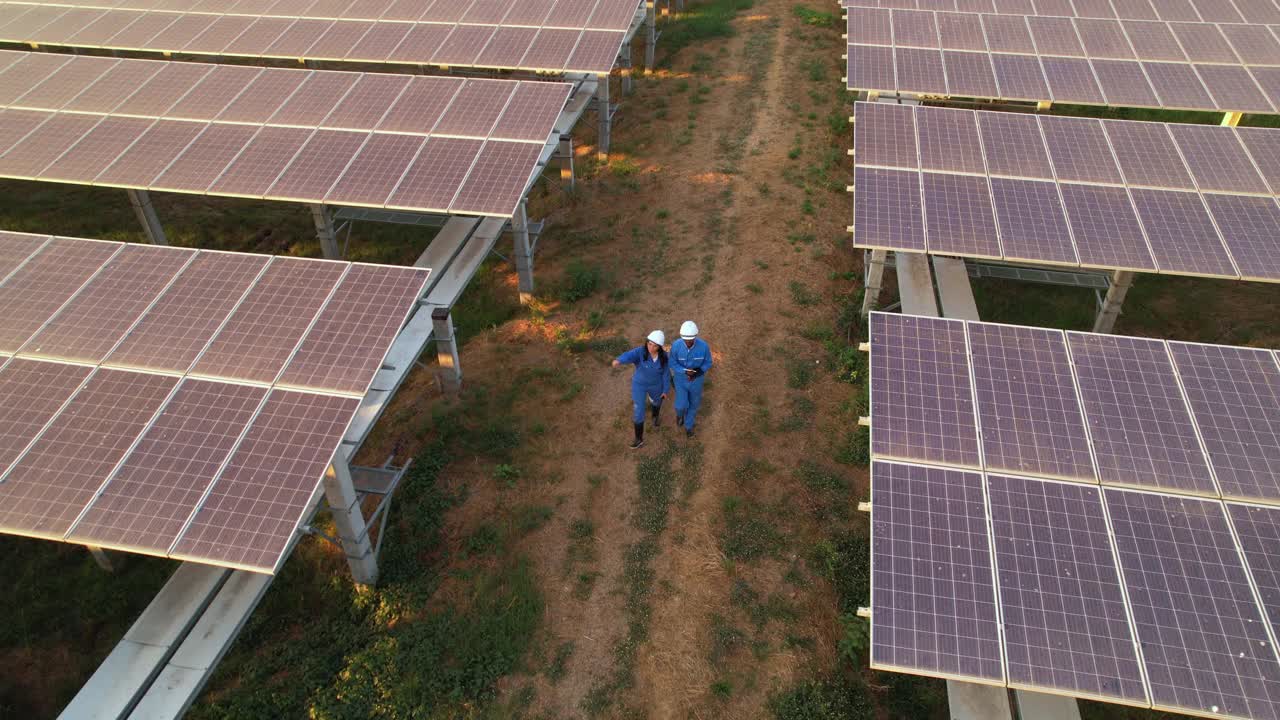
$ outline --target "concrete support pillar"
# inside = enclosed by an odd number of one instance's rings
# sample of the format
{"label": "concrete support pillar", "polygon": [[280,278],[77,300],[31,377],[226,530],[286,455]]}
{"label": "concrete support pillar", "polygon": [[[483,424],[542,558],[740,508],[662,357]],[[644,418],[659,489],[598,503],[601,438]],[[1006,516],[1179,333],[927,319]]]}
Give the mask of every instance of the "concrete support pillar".
{"label": "concrete support pillar", "polygon": [[611,122],[611,114],[609,94],[609,74],[601,74],[599,78],[596,93],[597,112],[599,120],[599,133],[597,157],[602,161],[607,160],[610,142]]}
{"label": "concrete support pillar", "polygon": [[335,260],[341,259],[332,217],[325,205],[321,204],[312,204],[310,207],[317,235],[325,258]]}
{"label": "concrete support pillar", "polygon": [[656,42],[656,0],[646,0],[645,7],[646,11],[645,24],[646,41],[645,56],[645,73],[648,74],[652,73],[654,69]]}
{"label": "concrete support pillar", "polygon": [[439,368],[439,380],[442,391],[448,395],[454,395],[460,390],[462,377],[458,351],[451,314],[448,308],[439,307],[432,310],[433,336],[436,344]]}
{"label": "concrete support pillar", "polygon": [[514,255],[518,278],[518,284],[520,303],[527,306],[532,300],[532,295],[534,288],[533,265],[533,257],[530,242],[526,206],[526,202],[522,201],[518,206],[511,220],[514,243]]}
{"label": "concrete support pillar", "polygon": [[1021,690],[1015,690],[1014,695],[1019,718],[1042,720],[1081,720],[1081,716],[1076,698]]}
{"label": "concrete support pillar", "polygon": [[865,317],[875,306],[880,292],[886,263],[887,251],[883,250],[872,250],[868,264],[864,271],[864,297],[860,314]]}
{"label": "concrete support pillar", "polygon": [[103,549],[97,546],[87,545],[86,547],[99,567],[105,571],[110,572],[114,571],[113,565],[109,557]]}
{"label": "concrete support pillar", "polygon": [[135,213],[143,227],[149,242],[154,245],[168,245],[167,240],[162,226],[151,202],[147,190],[127,190],[128,196]]}
{"label": "concrete support pillar", "polygon": [[347,557],[354,582],[363,585],[375,585],[378,579],[377,563],[350,472],[347,460],[338,452],[324,477],[324,490],[340,543]]}
{"label": "concrete support pillar", "polygon": [[1237,112],[1228,112],[1224,114],[1223,120],[1219,123],[1223,126],[1236,127],[1240,121],[1242,119],[1243,113]]}
{"label": "concrete support pillar", "polygon": [[619,54],[619,63],[622,85],[622,92],[624,96],[630,95],[633,91],[633,82],[632,49],[630,42],[623,44]]}
{"label": "concrete support pillar", "polygon": [[573,189],[575,185],[574,162],[574,154],[572,136],[566,134],[561,136],[558,144],[557,155],[559,160],[560,174],[560,178],[563,185],[568,189]]}
{"label": "concrete support pillar", "polygon": [[953,720],[1012,720],[1013,715],[1010,706],[1007,689],[1002,687],[948,680],[947,686],[950,716]]}
{"label": "concrete support pillar", "polygon": [[1112,276],[1111,283],[1095,321],[1093,332],[1098,333],[1111,333],[1115,323],[1121,312],[1122,305],[1133,280],[1133,273],[1128,271],[1115,271]]}

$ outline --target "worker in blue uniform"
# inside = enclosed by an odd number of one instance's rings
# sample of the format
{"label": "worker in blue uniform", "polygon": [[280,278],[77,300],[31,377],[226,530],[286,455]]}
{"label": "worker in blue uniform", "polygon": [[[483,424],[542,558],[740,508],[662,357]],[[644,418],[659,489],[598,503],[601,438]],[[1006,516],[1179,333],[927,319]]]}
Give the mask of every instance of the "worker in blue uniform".
{"label": "worker in blue uniform", "polygon": [[677,425],[684,427],[688,437],[693,437],[697,411],[700,407],[705,376],[712,366],[712,355],[708,344],[698,337],[698,326],[690,319],[682,324],[680,330],[681,339],[673,344],[670,354],[675,393],[675,409]]}
{"label": "worker in blue uniform", "polygon": [[643,436],[646,407],[651,407],[654,427],[658,427],[660,407],[669,390],[669,375],[668,356],[664,348],[665,334],[660,330],[655,330],[648,335],[644,345],[627,351],[613,360],[612,367],[628,364],[635,365],[631,388],[634,407],[633,413],[634,440],[630,448],[637,449],[644,445]]}

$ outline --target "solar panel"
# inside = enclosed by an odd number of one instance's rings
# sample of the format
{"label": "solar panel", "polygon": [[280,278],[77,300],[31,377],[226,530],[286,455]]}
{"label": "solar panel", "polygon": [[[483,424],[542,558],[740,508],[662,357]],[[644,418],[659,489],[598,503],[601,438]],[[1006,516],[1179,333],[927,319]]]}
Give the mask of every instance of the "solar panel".
{"label": "solar panel", "polygon": [[989,474],[987,480],[1010,685],[1132,703],[1146,703],[1147,697],[1101,499],[1097,487]]}
{"label": "solar panel", "polygon": [[1018,115],[1006,113],[983,113],[977,115],[988,172],[992,175],[1004,175],[1014,177],[1049,179],[1054,177],[1036,118],[1031,115]]}
{"label": "solar panel", "polygon": [[895,67],[895,74],[901,86],[916,88],[921,92],[940,94],[946,94],[948,90],[942,58],[940,51],[914,48],[899,48],[894,51]]}
{"label": "solar panel", "polygon": [[1224,498],[1280,502],[1280,369],[1272,355],[1263,350],[1176,342],[1169,342],[1169,348]]}
{"label": "solar panel", "polygon": [[[920,107],[915,110],[918,130],[921,162],[922,169],[986,174],[976,123],[976,115],[968,111],[929,107]],[[855,147],[859,148],[858,137],[855,133]],[[863,162],[859,157],[858,164]]]}
{"label": "solar panel", "polygon": [[142,136],[94,179],[95,184],[122,187],[147,188],[168,166],[180,154],[206,129],[207,123],[183,121],[158,120]]}
{"label": "solar panel", "polygon": [[943,50],[943,57],[948,87],[952,94],[970,97],[989,98],[999,97],[999,93],[989,55],[978,53]]}
{"label": "solar panel", "polygon": [[855,145],[864,151],[858,159],[859,164],[914,169],[919,168],[914,113],[911,107],[887,103],[856,103],[854,121]]}
{"label": "solar panel", "polygon": [[937,30],[932,13],[913,10],[897,9],[892,11],[893,44],[899,47],[932,48],[939,47]]}
{"label": "solar panel", "polygon": [[1033,262],[1053,263],[1075,265],[1079,262],[1055,183],[1003,178],[991,178],[991,189],[998,224],[1003,255],[1010,260],[1022,259]]}
{"label": "solar panel", "polygon": [[0,286],[0,316],[6,320],[0,326],[0,351],[14,353],[53,316],[122,246],[116,243],[96,242],[75,242],[54,237],[39,253],[32,257]]}
{"label": "solar panel", "polygon": [[491,131],[491,137],[497,139],[518,140],[545,143],[547,139],[547,128],[554,126],[568,99],[569,88],[559,84],[530,82],[520,82],[501,117]]}
{"label": "solar panel", "polygon": [[970,324],[969,339],[986,468],[991,470],[1032,474],[1040,476],[1093,481],[1095,477],[1082,415],[1076,396],[1066,347],[1061,332],[1036,328],[980,324]]}
{"label": "solar panel", "polygon": [[39,362],[15,357],[0,367],[0,477],[4,474],[86,379],[93,368],[78,365]]}
{"label": "solar panel", "polygon": [[1220,503],[1166,495],[1109,489],[1104,491],[1116,543],[1155,706],[1161,709],[1239,717],[1270,717],[1280,712],[1280,668]]}
{"label": "solar panel", "polygon": [[1268,186],[1255,169],[1249,155],[1237,139],[1234,129],[1229,127],[1192,125],[1170,125],[1169,129],[1187,166],[1194,178],[1197,187],[1202,191],[1214,191],[1269,194]]}
{"label": "solar panel", "polygon": [[318,203],[322,202],[333,185],[342,174],[371,135],[371,133],[320,129],[316,131],[298,153],[294,160],[265,193],[265,197],[274,199]]}
{"label": "solar panel", "polygon": [[275,380],[347,269],[344,263],[311,261],[289,258],[276,258],[241,302],[190,371],[197,375],[269,383]]}
{"label": "solar panel", "polygon": [[212,123],[151,183],[151,189],[204,194],[213,179],[219,179],[227,167],[242,151],[259,130],[253,126]]}
{"label": "solar panel", "polygon": [[1051,96],[1039,59],[1029,55],[1009,55],[995,54],[991,56],[996,79],[1002,97],[1011,100],[1035,100]]}
{"label": "solar panel", "polygon": [[15,143],[0,159],[0,174],[18,179],[36,179],[42,170],[83,137],[102,120],[101,116],[61,114],[54,115]]}
{"label": "solar panel", "polygon": [[1121,184],[1123,180],[1117,167],[1101,124],[1098,120],[1083,118],[1043,116],[1039,118],[1044,138],[1056,178],[1061,181],[1073,181]]}
{"label": "solar panel", "polygon": [[1052,99],[1059,102],[1069,102],[1091,104],[1105,104],[1105,98],[1097,84],[1092,68],[1088,61],[1076,58],[1060,58],[1044,56],[1041,60]]}
{"label": "solar panel", "polygon": [[1060,185],[1065,210],[1082,266],[1147,271],[1155,271],[1157,267],[1154,261],[1128,194],[1123,188],[1067,184]]}
{"label": "solar panel", "polygon": [[187,249],[138,245],[126,245],[36,334],[25,345],[23,353],[27,355],[97,364],[110,351],[194,256],[195,252]]}
{"label": "solar panel", "polygon": [[871,432],[872,448],[878,457],[937,462],[980,468],[976,426],[963,322],[874,312],[870,320],[871,343],[878,349],[871,363],[872,389],[871,402],[875,419]]}
{"label": "solar panel", "polygon": [[350,73],[327,71],[316,71],[310,75],[279,109],[270,117],[269,122],[274,125],[305,127],[312,127],[320,125],[328,114],[339,104],[360,77]]}
{"label": "solar panel", "polygon": [[514,84],[505,81],[471,80],[461,88],[432,130],[433,135],[486,138],[505,108],[515,88]]}
{"label": "solar panel", "polygon": [[0,284],[13,272],[17,269],[49,240],[49,236],[0,231]]}
{"label": "solar panel", "polygon": [[1093,60],[1091,64],[1108,104],[1113,105],[1141,107],[1159,107],[1159,99],[1150,85],[1140,64],[1132,61]]}
{"label": "solar panel", "polygon": [[408,85],[412,78],[406,76],[377,74],[370,73],[361,76],[354,86],[321,122],[321,127],[357,130],[370,130],[375,129]]}
{"label": "solar panel", "polygon": [[1263,113],[1272,113],[1276,111],[1251,76],[1243,67],[1206,64],[1199,64],[1194,67],[1219,106],[1246,112]]}
{"label": "solar panel", "polygon": [[185,119],[198,120],[215,118],[224,110],[264,72],[264,68],[257,68],[237,66],[221,66],[216,68],[193,86],[186,98],[166,111],[165,116],[172,119]]}
{"label": "solar panel", "polygon": [[952,253],[978,257],[998,258],[1002,256],[987,178],[926,172],[922,175],[923,192],[929,252],[945,254]]}
{"label": "solar panel", "polygon": [[420,136],[374,133],[352,159],[339,180],[331,187],[326,196],[326,203],[360,206],[381,207],[398,183],[404,171],[416,156],[426,139]]}
{"label": "solar panel", "polygon": [[1237,135],[1249,152],[1256,166],[1270,185],[1273,194],[1280,195],[1280,133],[1273,132],[1262,128],[1236,128]]}
{"label": "solar panel", "polygon": [[1258,589],[1262,605],[1270,619],[1273,631],[1280,631],[1280,560],[1273,550],[1280,545],[1280,509],[1233,503],[1227,503],[1226,507],[1247,566]]}
{"label": "solar panel", "polygon": [[887,47],[860,45],[850,45],[848,54],[849,88],[894,92],[897,88],[892,49]]}
{"label": "solar panel", "polygon": [[1162,270],[1192,275],[1239,277],[1227,253],[1199,195],[1191,192],[1133,189],[1131,193],[1135,207],[1142,222],[1154,257]]}
{"label": "solar panel", "polygon": [[982,15],[981,18],[988,47],[993,52],[1035,54],[1035,46],[1024,18],[1020,16],[1008,15]]}
{"label": "solar panel", "polygon": [[1188,173],[1177,149],[1164,126],[1157,123],[1131,123],[1123,121],[1104,121],[1103,124],[1119,164],[1128,183],[1140,186],[1186,189],[1194,189],[1195,185]]}
{"label": "solar panel", "polygon": [[532,176],[532,170],[543,148],[539,145],[490,140],[477,156],[474,166],[450,207],[452,212],[498,216],[512,216]]}
{"label": "solar panel", "polygon": [[1220,25],[1219,28],[1227,39],[1235,53],[1244,63],[1252,65],[1273,65],[1280,64],[1280,42],[1262,25]]}
{"label": "solar panel", "polygon": [[1217,492],[1164,343],[1157,340],[1068,332],[1068,341],[1102,482],[1216,497]]}
{"label": "solar panel", "polygon": [[1204,198],[1216,226],[1241,274],[1242,279],[1275,281],[1280,280],[1280,243],[1275,230],[1280,226],[1280,212],[1274,198],[1205,194]]}
{"label": "solar panel", "polygon": [[405,173],[396,189],[387,200],[386,207],[408,209],[421,208],[443,212],[448,210],[462,183],[470,171],[484,143],[480,139],[434,138],[429,139]]}
{"label": "solar panel", "polygon": [[10,467],[0,483],[0,528],[8,533],[60,540],[107,479],[113,469],[128,453],[135,439],[149,423],[179,380],[173,377],[102,369],[95,373],[22,456]]}
{"label": "solar panel", "polygon": [[1136,56],[1117,20],[1105,19],[1090,19],[1080,18],[1074,22],[1078,34],[1087,56],[1091,58],[1114,59],[1135,59]]}
{"label": "solar panel", "polygon": [[861,243],[868,247],[924,252],[926,244],[919,173],[912,171],[906,171],[859,167],[855,169],[854,222]]}
{"label": "solar panel", "polygon": [[170,553],[173,557],[209,561],[260,572],[275,571],[359,403],[359,399],[277,390],[273,390],[240,444]]}

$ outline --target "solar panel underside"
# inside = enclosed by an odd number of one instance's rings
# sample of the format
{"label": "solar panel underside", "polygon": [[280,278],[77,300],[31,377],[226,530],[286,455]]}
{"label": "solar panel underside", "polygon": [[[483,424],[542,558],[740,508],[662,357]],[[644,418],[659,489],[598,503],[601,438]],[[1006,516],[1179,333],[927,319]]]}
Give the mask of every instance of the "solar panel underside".
{"label": "solar panel underside", "polygon": [[[1280,237],[1273,231],[1280,216],[1280,199],[1272,190],[1280,185],[1280,167],[1269,153],[1280,153],[1280,130],[1192,126],[901,106],[892,111],[872,110],[869,102],[855,105],[854,245],[860,247],[996,259],[1010,262],[1099,268],[1280,282]],[[921,193],[914,193],[915,175],[886,168],[914,169],[919,161]]]}
{"label": "solar panel underside", "polygon": [[[103,73],[102,57],[76,57],[58,66],[38,61],[40,54],[0,51],[0,91],[8,80],[17,104],[0,107],[0,177],[226,196],[466,214],[508,216],[515,211],[567,101],[571,86],[564,83],[423,77],[176,63],[131,59],[117,60]],[[446,180],[451,192],[434,194],[398,193],[402,179],[427,175]],[[483,150],[467,156],[426,153],[424,142],[475,140]],[[38,92],[47,81],[68,75],[63,93]]]}
{"label": "solar panel underside", "polygon": [[[43,330],[0,366],[0,531],[166,556],[273,572],[366,390],[424,288],[430,270],[187,250],[0,232],[0,258],[15,267],[0,283],[0,296],[27,310],[14,318]],[[286,367],[290,381],[307,392],[272,387]],[[193,365],[208,378],[187,375]]]}
{"label": "solar panel underside", "polygon": [[1003,684],[1002,655],[981,475],[975,472],[875,461],[872,468],[872,573],[871,667],[902,670],[985,683]]}
{"label": "solar panel underside", "polygon": [[930,2],[915,10],[911,1],[893,4],[896,9],[851,7],[848,17],[848,87],[855,90],[1116,106],[1268,113],[1280,111],[1280,84],[1275,81],[1276,66],[1280,66],[1280,43],[1266,28],[1240,21],[1217,24],[1192,16],[1192,22],[1173,22],[1154,17],[1124,23],[1112,16],[1076,18],[1017,14],[988,14],[995,8],[962,8],[959,15]]}
{"label": "solar panel underside", "polygon": [[580,0],[528,3],[529,8],[493,3],[339,3],[349,7],[341,13],[324,2],[246,4],[227,2],[169,3],[158,6],[87,1],[65,3],[75,9],[60,7],[47,19],[39,13],[7,23],[3,20],[33,6],[21,3],[4,3],[10,13],[0,14],[0,40],[46,45],[273,59],[349,61],[570,72],[607,73],[613,68],[622,44],[642,9],[638,0]]}

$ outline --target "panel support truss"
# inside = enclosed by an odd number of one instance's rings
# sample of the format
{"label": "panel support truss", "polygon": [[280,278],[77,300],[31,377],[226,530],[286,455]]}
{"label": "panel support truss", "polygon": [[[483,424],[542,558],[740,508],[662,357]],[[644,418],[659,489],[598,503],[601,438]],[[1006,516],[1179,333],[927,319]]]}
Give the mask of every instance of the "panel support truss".
{"label": "panel support truss", "polygon": [[326,259],[337,260],[341,258],[337,241],[337,233],[332,216],[324,204],[311,204],[310,208],[317,235],[320,242],[323,254]]}
{"label": "panel support truss", "polygon": [[527,217],[526,204],[523,200],[517,207],[516,211],[511,220],[512,231],[514,242],[514,253],[517,272],[520,303],[527,306],[532,300],[532,295],[534,288],[533,265],[533,252],[530,242],[529,223]]}
{"label": "panel support truss", "polygon": [[1133,280],[1133,273],[1128,271],[1115,271],[1112,277],[1111,285],[1107,292],[1097,315],[1093,329],[1094,333],[1109,333],[1113,330],[1116,320],[1121,313],[1122,305]]}
{"label": "panel support truss", "polygon": [[572,190],[575,186],[574,161],[574,153],[572,135],[561,135],[558,143],[557,154],[559,163],[560,177],[562,183],[566,189]]}
{"label": "panel support truss", "polygon": [[645,29],[646,35],[645,58],[645,71],[646,75],[651,74],[654,70],[657,35],[656,28],[656,0],[646,0],[645,7]]}
{"label": "panel support truss", "polygon": [[621,76],[622,92],[624,96],[630,95],[633,91],[633,79],[632,48],[630,42],[624,42],[620,50],[618,62]]}
{"label": "panel support truss", "polygon": [[130,202],[138,219],[142,225],[149,242],[154,245],[168,245],[164,231],[152,204],[148,192],[144,190],[135,190],[131,189],[127,191]]}
{"label": "panel support truss", "polygon": [[598,144],[597,156],[602,161],[607,160],[610,143],[612,113],[609,96],[609,75],[603,73],[599,78],[596,94],[597,113],[599,121]]}
{"label": "panel support truss", "polygon": [[462,373],[460,365],[458,349],[450,309],[445,307],[436,307],[432,312],[433,334],[436,342],[439,370],[439,379],[442,392],[448,395],[455,395],[461,388]]}
{"label": "panel support truss", "polygon": [[865,317],[875,307],[881,288],[885,267],[887,254],[887,250],[872,250],[865,256],[864,283],[864,296],[860,313]]}
{"label": "panel support truss", "polygon": [[378,578],[377,558],[373,548],[360,505],[360,498],[356,492],[347,460],[338,452],[325,475],[323,483],[325,495],[340,543],[347,557],[354,581],[360,585],[375,585]]}

